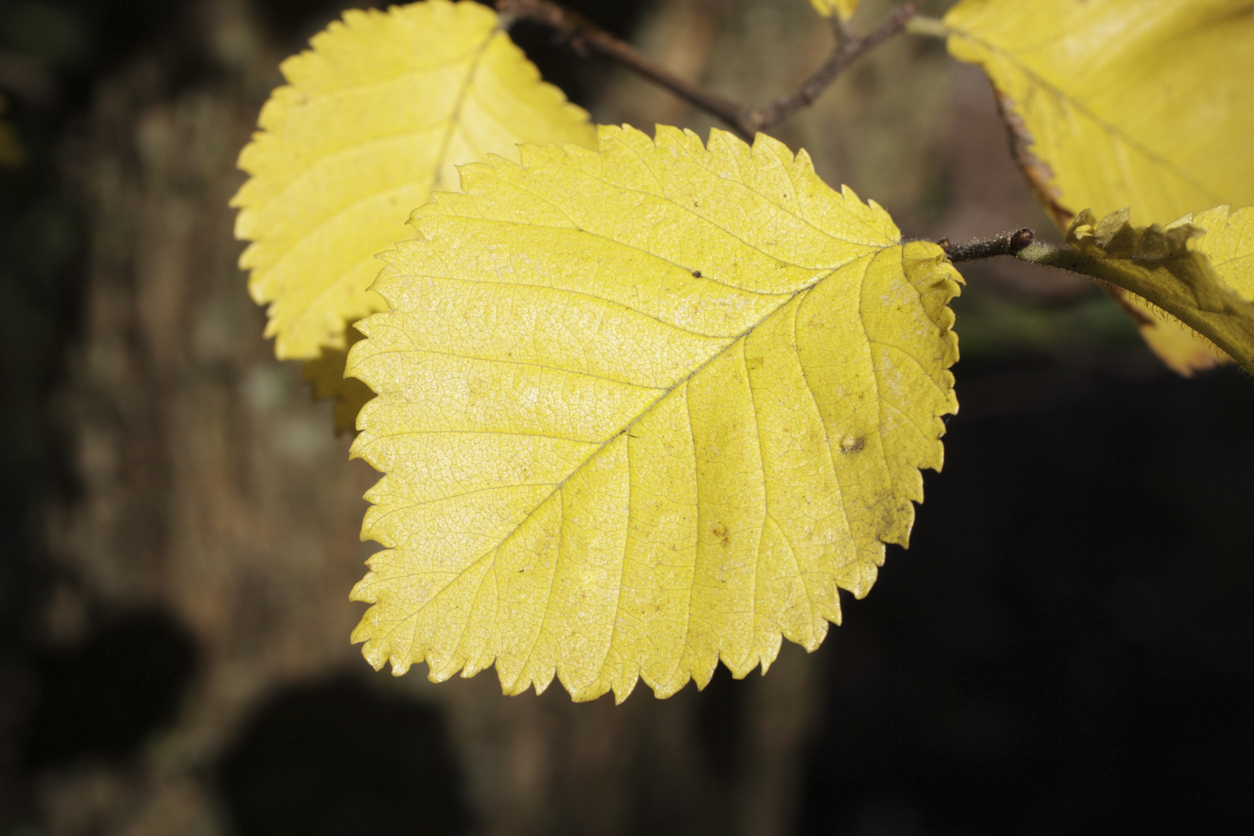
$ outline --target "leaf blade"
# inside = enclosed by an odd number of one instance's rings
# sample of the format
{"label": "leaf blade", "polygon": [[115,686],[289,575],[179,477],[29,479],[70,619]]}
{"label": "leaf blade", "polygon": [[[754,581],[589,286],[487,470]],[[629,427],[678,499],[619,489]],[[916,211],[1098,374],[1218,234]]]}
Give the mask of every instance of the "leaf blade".
{"label": "leaf blade", "polygon": [[729,135],[713,132],[708,149],[693,135],[660,128],[655,141],[633,130],[601,129],[601,152],[525,147],[522,169],[501,162],[462,169],[464,194],[442,196],[414,216],[422,240],[394,254],[376,286],[395,309],[360,323],[368,338],[353,348],[348,367],[380,394],[363,412],[355,452],[386,474],[372,491],[363,533],[393,550],[376,556],[353,597],[373,604],[354,637],[376,667],[390,660],[396,674],[425,659],[434,680],[495,665],[506,692],[547,687],[555,673],[577,700],[612,691],[622,700],[641,677],[662,697],[694,678],[703,686],[721,658],[738,677],[773,660],[782,634],[813,649],[839,614],[838,588],[864,595],[889,542],[905,543],[922,486],[918,468],[941,466],[941,415],[957,409],[948,370],[957,354],[947,302],[957,291],[957,275],[934,244],[903,244],[885,212],[823,186],[806,159],[761,136],[752,150]]}
{"label": "leaf blade", "polygon": [[[1056,223],[1065,231],[1078,211],[1088,208],[1099,218],[1130,206],[1138,222],[1164,224],[1184,214],[1217,204],[1248,205],[1254,203],[1254,160],[1244,147],[1254,125],[1248,79],[1254,76],[1254,4],[1248,0],[1170,0],[1149,4],[1126,0],[1096,0],[1087,3],[1053,0],[1024,4],[998,0],[963,0],[946,14],[951,54],[982,67],[996,88],[1001,107],[1011,127],[1020,167]],[[1184,375],[1212,366],[1224,353],[1137,297],[1115,292],[1116,299],[1132,317],[1148,344],[1169,366]]]}
{"label": "leaf blade", "polygon": [[1100,217],[1131,205],[1139,223],[1165,223],[1185,213],[1226,202],[1241,205],[1254,204],[1254,164],[1240,139],[1254,129],[1245,80],[1254,75],[1254,54],[1246,47],[1254,32],[1254,4],[1247,0],[1170,0],[1149,5],[1129,0],[1095,0],[1085,3],[1056,0],[1025,4],[994,0],[964,0],[946,14],[950,52],[963,61],[980,65],[1026,126],[1032,153],[1047,165],[1053,178],[1043,184],[1072,215],[1087,207]]}
{"label": "leaf blade", "polygon": [[311,40],[311,49],[286,60],[281,68],[289,84],[276,90],[261,111],[260,130],[240,154],[239,166],[251,176],[231,202],[239,209],[236,237],[253,241],[241,257],[241,267],[251,271],[249,289],[257,303],[270,304],[266,335],[274,338],[278,358],[315,359],[325,348],[346,350],[346,327],[370,312],[383,309],[383,299],[368,290],[380,268],[374,254],[411,234],[405,225],[409,212],[426,201],[432,188],[455,188],[455,164],[485,159],[488,152],[509,156],[519,141],[595,142],[585,112],[567,103],[559,91],[539,81],[537,71],[499,29],[493,11],[473,3],[431,0],[385,11],[351,11]]}

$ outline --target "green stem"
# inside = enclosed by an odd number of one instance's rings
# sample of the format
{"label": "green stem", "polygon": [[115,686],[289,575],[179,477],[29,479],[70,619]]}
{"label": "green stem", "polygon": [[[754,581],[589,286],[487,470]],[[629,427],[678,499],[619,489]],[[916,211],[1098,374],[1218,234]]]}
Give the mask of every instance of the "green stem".
{"label": "green stem", "polygon": [[945,39],[950,35],[950,31],[942,19],[925,16],[917,15],[905,23],[905,31],[915,35]]}
{"label": "green stem", "polygon": [[1037,240],[1015,253],[1017,258],[1030,263],[1078,272],[1074,267],[1078,262],[1078,254],[1072,248],[1059,246]]}

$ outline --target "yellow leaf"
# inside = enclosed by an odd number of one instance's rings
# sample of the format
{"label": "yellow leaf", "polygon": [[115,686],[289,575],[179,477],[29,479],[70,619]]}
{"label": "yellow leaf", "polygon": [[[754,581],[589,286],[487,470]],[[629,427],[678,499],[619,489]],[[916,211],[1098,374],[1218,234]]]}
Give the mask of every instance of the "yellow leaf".
{"label": "yellow leaf", "polygon": [[[1065,229],[1077,211],[1090,208],[1098,218],[1129,206],[1136,222],[1163,224],[1188,212],[1219,204],[1254,205],[1254,155],[1249,152],[1249,137],[1254,135],[1254,48],[1254,0],[1033,0],[963,0],[945,16],[951,54],[983,67],[997,89],[1001,105],[1013,127],[1020,166],[1060,227]],[[1185,373],[1214,364],[1213,351],[1169,317],[1154,314],[1136,297],[1121,298],[1155,351],[1172,367]]]}
{"label": "yellow leaf", "polygon": [[946,14],[951,54],[982,66],[1026,129],[1033,153],[1053,174],[1046,187],[1070,214],[1088,208],[1100,217],[1131,205],[1136,221],[1165,223],[1186,213],[1225,202],[1241,205],[1254,204],[1254,155],[1248,151],[1254,123],[1250,81],[1254,76],[1254,0],[1033,0],[964,0]]}
{"label": "yellow leaf", "polygon": [[566,102],[560,91],[539,81],[538,73],[500,29],[494,12],[474,2],[429,1],[383,11],[350,11],[311,40],[312,49],[288,59],[280,66],[289,85],[276,89],[260,114],[260,130],[240,155],[239,166],[252,176],[231,202],[240,209],[236,237],[253,241],[241,258],[241,267],[252,270],[249,288],[257,303],[270,303],[266,335],[275,337],[278,358],[318,359],[324,348],[345,349],[346,326],[384,306],[381,297],[367,290],[381,267],[374,255],[411,233],[404,224],[410,212],[427,200],[432,188],[455,189],[455,164],[485,159],[488,152],[514,157],[517,142],[569,141],[593,146],[595,137],[583,111]]}
{"label": "yellow leaf", "polygon": [[1250,371],[1254,373],[1254,207],[1232,211],[1225,205],[1183,217],[1167,226],[1134,227],[1125,209],[1098,220],[1087,209],[1076,217],[1067,234],[1068,250],[1033,246],[1020,255],[1027,260],[1078,271],[1109,282],[1139,296],[1196,330]]}
{"label": "yellow leaf", "polygon": [[1207,256],[1222,284],[1242,299],[1254,302],[1254,207],[1241,208],[1234,211],[1228,206],[1218,206],[1200,212],[1192,213],[1177,220],[1171,227],[1190,225],[1204,231],[1204,236],[1194,244],[1196,250]]}
{"label": "yellow leaf", "polygon": [[708,150],[693,133],[660,127],[655,141],[630,128],[600,128],[598,153],[571,146],[523,147],[521,168],[503,160],[462,168],[462,194],[445,194],[413,215],[419,238],[391,253],[375,287],[394,309],[358,324],[366,337],[350,353],[349,370],[379,394],[362,410],[354,453],[386,474],[372,490],[362,535],[385,545],[352,597],[373,604],[352,636],[376,668],[389,661],[397,675],[425,660],[434,681],[495,666],[506,693],[547,688],[555,673],[577,701],[612,691],[623,700],[641,676],[659,697],[671,695],[693,677],[703,687],[721,659],[737,677],[775,660],[782,635],[813,650],[840,615],[838,588],[865,595],[890,542],[905,545],[922,489],[920,467],[941,467],[943,415],[957,410],[949,367],[958,357],[948,304],[961,280],[935,244],[902,243],[884,210],[822,184],[807,158],[762,135],[751,148],[727,133],[712,131]]}
{"label": "yellow leaf", "polygon": [[809,0],[814,8],[824,17],[835,15],[842,21],[847,21],[852,17],[859,4],[860,0]]}

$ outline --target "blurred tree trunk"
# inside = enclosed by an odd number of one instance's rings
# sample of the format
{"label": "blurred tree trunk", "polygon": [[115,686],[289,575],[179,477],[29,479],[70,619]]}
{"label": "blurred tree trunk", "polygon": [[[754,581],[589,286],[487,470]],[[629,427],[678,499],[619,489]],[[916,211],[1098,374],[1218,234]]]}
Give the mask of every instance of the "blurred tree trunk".
{"label": "blurred tree trunk", "polygon": [[278,80],[277,65],[246,5],[236,0],[206,0],[191,7],[184,25],[111,77],[98,79],[87,120],[64,157],[82,194],[89,231],[81,336],[57,407],[72,444],[78,495],[52,515],[49,548],[71,582],[53,592],[48,618],[52,641],[72,641],[88,609],[122,612],[142,607],[161,607],[187,626],[199,646],[198,673],[174,730],[148,745],[132,768],[82,767],[46,777],[39,786],[50,833],[217,833],[215,804],[197,779],[256,700],[281,682],[320,675],[351,658],[346,638],[353,618],[343,600],[365,551],[355,536],[369,474],[347,462],[347,441],[332,436],[327,408],[310,404],[296,366],[276,363],[261,336],[264,314],[247,297],[227,202],[244,178],[233,166],[255,123],[259,103]]}
{"label": "blurred tree trunk", "polygon": [[[247,295],[228,201],[243,179],[234,162],[254,127],[260,105],[279,79],[279,58],[244,0],[198,0],[185,26],[97,86],[92,108],[65,161],[84,198],[90,232],[80,336],[57,407],[71,441],[78,494],[50,515],[50,548],[66,579],[51,597],[45,625],[51,643],[71,643],[92,626],[93,613],[159,606],[186,625],[199,645],[199,672],[174,727],[149,742],[129,766],[69,766],[44,773],[37,784],[43,831],[52,834],[219,834],[235,829],[208,776],[259,702],[286,684],[322,680],[347,669],[437,708],[446,720],[476,832],[490,834],[605,833],[777,834],[789,832],[797,811],[815,681],[811,658],[789,644],[769,676],[732,685],[722,669],[710,691],[656,702],[643,685],[623,707],[607,699],[575,706],[558,686],[542,696],[503,697],[492,673],[433,687],[416,671],[400,683],[369,671],[347,639],[362,608],[346,599],[371,549],[357,541],[365,490],[376,476],[365,465],[348,462],[348,439],[333,437],[330,405],[311,403],[296,364],[278,364],[262,334],[264,314]],[[689,43],[697,71],[709,53],[708,34],[689,26],[706,41]],[[678,4],[690,14],[709,14],[708,4]],[[741,16],[766,2],[728,4]],[[418,830],[423,810],[408,810]]]}

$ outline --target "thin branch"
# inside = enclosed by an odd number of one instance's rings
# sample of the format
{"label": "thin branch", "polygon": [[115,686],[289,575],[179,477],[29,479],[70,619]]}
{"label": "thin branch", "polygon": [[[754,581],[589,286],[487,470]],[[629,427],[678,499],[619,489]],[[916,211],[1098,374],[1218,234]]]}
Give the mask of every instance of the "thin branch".
{"label": "thin branch", "polygon": [[955,263],[976,260],[998,256],[1016,256],[1034,242],[1034,234],[1031,229],[1023,228],[1011,233],[1007,233],[988,239],[979,239],[960,245],[952,245],[948,239],[942,239],[936,243],[944,250],[950,261]]}
{"label": "thin branch", "polygon": [[798,90],[759,109],[752,109],[682,78],[655,63],[637,50],[589,21],[548,0],[497,0],[496,7],[501,14],[539,22],[552,28],[579,54],[595,52],[618,62],[663,87],[690,104],[719,118],[748,141],[759,131],[766,130],[799,110],[812,104],[843,70],[863,55],[902,30],[917,13],[914,3],[909,3],[894,12],[875,30],[863,37],[852,37],[839,25],[832,27],[837,43],[830,58]]}
{"label": "thin branch", "polygon": [[748,121],[758,130],[765,130],[786,118],[796,111],[810,106],[845,69],[863,55],[903,30],[909,20],[916,16],[917,10],[914,3],[907,3],[892,14],[877,28],[865,36],[839,38],[835,49],[829,58],[798,90],[748,114]]}
{"label": "thin branch", "polygon": [[633,47],[601,29],[591,22],[547,0],[498,0],[497,7],[502,14],[512,14],[517,18],[537,21],[553,28],[576,52],[583,54],[592,51],[617,61],[639,74],[653,81],[693,105],[723,120],[746,139],[751,139],[754,132],[754,125],[745,119],[745,108],[736,102],[706,90],[674,74],[653,62]]}

